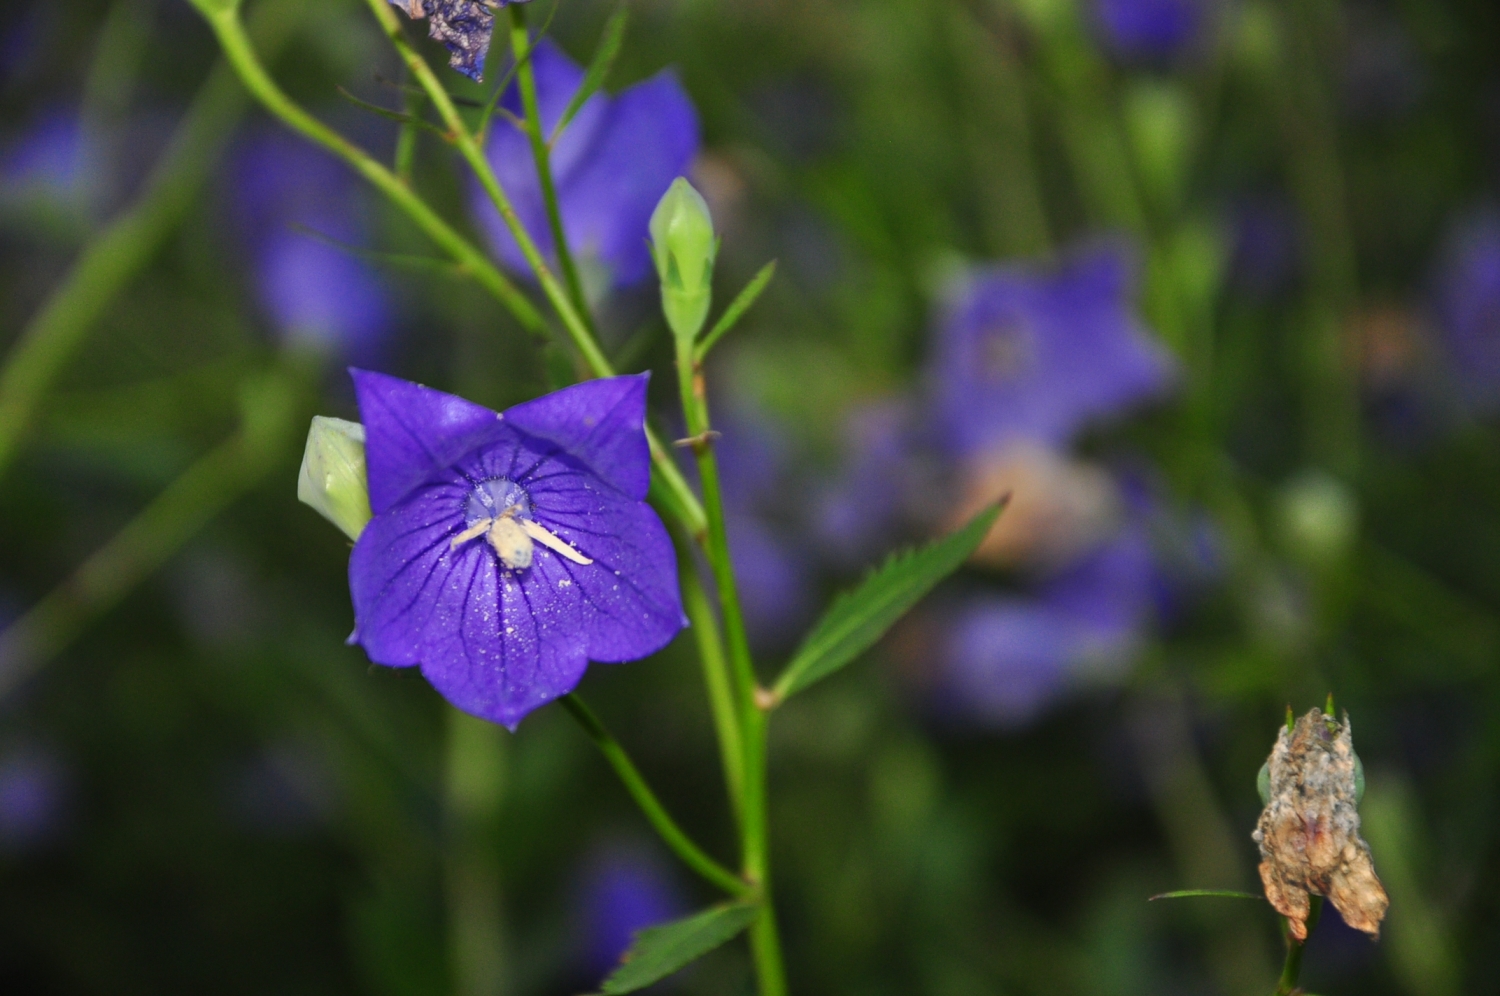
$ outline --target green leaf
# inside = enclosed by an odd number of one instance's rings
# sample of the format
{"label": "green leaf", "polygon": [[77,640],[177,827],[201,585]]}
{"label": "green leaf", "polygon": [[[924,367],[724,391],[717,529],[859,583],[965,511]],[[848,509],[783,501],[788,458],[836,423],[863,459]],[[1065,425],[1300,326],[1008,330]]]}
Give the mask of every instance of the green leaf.
{"label": "green leaf", "polygon": [[864,580],[856,589],[839,597],[805,639],[774,687],[774,699],[777,703],[848,664],[883,635],[888,628],[928,592],[967,560],[989,531],[1003,506],[1003,502],[986,508],[960,530],[915,550],[896,554]]}
{"label": "green leaf", "polygon": [[638,932],[630,949],[624,956],[621,966],[606,979],[601,989],[601,996],[613,996],[636,991],[664,978],[723,944],[745,930],[759,914],[760,906],[754,902],[738,902],[716,906],[692,916]]}
{"label": "green leaf", "polygon": [[763,267],[731,303],[714,326],[704,337],[697,348],[696,357],[701,361],[708,353],[714,344],[734,326],[742,315],[753,305],[774,275],[777,263],[774,259]]}
{"label": "green leaf", "polygon": [[625,4],[621,3],[605,24],[598,47],[581,85],[568,104],[548,140],[549,146],[553,143],[590,97],[601,88],[620,50],[628,18],[628,11]]}
{"label": "green leaf", "polygon": [[1252,893],[1230,890],[1182,890],[1160,894],[1149,897],[1148,901],[1167,899],[1202,897],[1237,898],[1237,899],[1264,900],[1263,896]]}

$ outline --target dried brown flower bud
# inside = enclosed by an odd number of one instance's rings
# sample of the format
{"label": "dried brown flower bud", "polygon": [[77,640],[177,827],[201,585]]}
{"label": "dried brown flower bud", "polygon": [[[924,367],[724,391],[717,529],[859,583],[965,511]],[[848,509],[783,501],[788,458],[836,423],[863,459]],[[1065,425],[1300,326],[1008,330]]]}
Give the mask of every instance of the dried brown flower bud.
{"label": "dried brown flower bud", "polygon": [[1269,759],[1269,799],[1253,835],[1264,858],[1259,868],[1267,900],[1286,918],[1294,939],[1306,940],[1310,893],[1327,897],[1348,925],[1376,937],[1389,903],[1384,888],[1375,873],[1369,847],[1359,835],[1357,804],[1357,765],[1347,712],[1341,724],[1316,707],[1298,720],[1290,731],[1283,726]]}

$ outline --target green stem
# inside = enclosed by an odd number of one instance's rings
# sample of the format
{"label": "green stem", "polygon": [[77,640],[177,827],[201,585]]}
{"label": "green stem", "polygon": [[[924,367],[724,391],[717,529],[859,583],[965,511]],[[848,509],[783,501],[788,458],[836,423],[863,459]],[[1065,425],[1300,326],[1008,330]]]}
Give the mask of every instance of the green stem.
{"label": "green stem", "polygon": [[[15,341],[0,376],[0,473],[4,472],[25,433],[31,428],[37,407],[62,368],[70,361],[116,296],[143,270],[186,214],[246,106],[245,94],[228,65],[221,62],[211,71],[148,178],[141,196],[93,239]],[[298,0],[283,0],[260,7],[252,27],[261,44],[272,50],[279,48],[307,7]]]}
{"label": "green stem", "polygon": [[226,55],[248,90],[275,116],[299,133],[341,158],[409,216],[427,236],[512,312],[525,329],[543,339],[548,337],[546,323],[534,306],[483,254],[443,220],[392,171],[301,108],[280,89],[259,60],[234,7],[212,10],[202,8]]}
{"label": "green stem", "polygon": [[765,694],[755,675],[728,546],[717,463],[712,442],[710,417],[701,367],[695,359],[693,339],[678,335],[676,345],[680,392],[688,429],[697,460],[708,527],[706,551],[715,580],[740,713],[742,744],[742,870],[745,878],[762,892],[763,907],[749,934],[760,996],[784,996],[786,988],[778,930],[771,895],[769,856],[766,740],[768,715],[761,705]]}
{"label": "green stem", "polygon": [[67,647],[93,620],[114,606],[212,520],[259,481],[283,452],[291,420],[290,384],[273,380],[258,396],[264,402],[237,434],[219,445],[189,467],[107,543],[88,557],[68,578],[0,634],[0,698]]}
{"label": "green stem", "polygon": [[[389,0],[367,0],[368,6],[402,58],[409,72],[415,77],[437,109],[452,138],[511,233],[536,276],[539,285],[560,318],[569,337],[593,376],[609,377],[616,373],[579,313],[547,265],[504,192],[476,138],[459,115],[453,101],[428,64],[408,44]],[[706,526],[701,506],[666,447],[648,427],[647,436],[656,475],[673,494],[675,507],[682,513],[682,525],[694,538],[704,536]],[[531,125],[540,130],[539,120]]]}
{"label": "green stem", "polygon": [[529,138],[555,251],[573,306],[587,322],[589,315],[582,288],[563,225],[550,160],[550,151],[540,116],[533,65],[529,57],[531,43],[526,24],[525,6],[513,4],[508,7],[512,27],[511,42],[517,69],[517,83],[526,120],[526,130]]}
{"label": "green stem", "polygon": [[744,755],[742,731],[721,636],[712,606],[698,574],[698,567],[688,550],[678,543],[678,568],[684,606],[698,649],[716,734],[720,749],[728,792],[737,823],[743,829],[743,776],[741,761]]}
{"label": "green stem", "polygon": [[751,888],[746,882],[709,856],[686,835],[667,812],[623,748],[586,704],[575,694],[569,693],[559,700],[604,754],[629,793],[662,839],[687,865],[709,882],[737,897],[749,895]]}
{"label": "green stem", "polygon": [[[420,130],[419,124],[414,120],[401,126],[393,158],[393,169],[400,181],[409,186],[411,183]],[[415,120],[422,112],[424,96],[407,91],[403,96],[403,110]]]}
{"label": "green stem", "polygon": [[[1273,996],[1289,996],[1296,991],[1306,942],[1294,940],[1283,919],[1283,933],[1286,940],[1287,952],[1282,973]],[[1314,895],[1310,896],[1309,913],[1305,923],[1309,938],[1318,921],[1323,903],[1323,897]]]}
{"label": "green stem", "polygon": [[451,708],[446,715],[445,804],[446,810],[445,887],[448,910],[448,946],[455,996],[494,996],[506,989],[507,965],[501,892],[501,871],[492,842],[504,800],[506,755],[505,732],[499,727]]}

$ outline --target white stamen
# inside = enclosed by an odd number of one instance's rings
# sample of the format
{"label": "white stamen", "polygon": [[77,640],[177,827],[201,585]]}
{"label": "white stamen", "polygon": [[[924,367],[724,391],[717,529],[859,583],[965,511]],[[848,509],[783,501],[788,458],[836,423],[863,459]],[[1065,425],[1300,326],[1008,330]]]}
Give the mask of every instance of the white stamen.
{"label": "white stamen", "polygon": [[584,555],[533,520],[521,520],[520,527],[528,537],[577,564],[588,565],[593,563],[592,559]]}
{"label": "white stamen", "polygon": [[485,518],[480,520],[450,541],[450,550],[455,549],[459,546],[482,535],[490,529],[493,520]]}
{"label": "white stamen", "polygon": [[500,517],[495,519],[490,527],[487,538],[506,568],[519,571],[532,565],[534,549],[532,542],[524,528],[525,523],[518,523],[508,511]]}

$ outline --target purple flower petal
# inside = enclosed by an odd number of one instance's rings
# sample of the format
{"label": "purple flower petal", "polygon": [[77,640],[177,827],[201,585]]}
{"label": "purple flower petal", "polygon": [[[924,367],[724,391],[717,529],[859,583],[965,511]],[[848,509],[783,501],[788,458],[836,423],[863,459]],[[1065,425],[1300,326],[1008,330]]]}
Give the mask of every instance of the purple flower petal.
{"label": "purple flower petal", "polygon": [[[461,399],[382,375],[353,370],[366,428],[374,517],[361,535],[350,559],[350,582],[357,624],[355,638],[375,662],[392,666],[420,665],[426,678],[456,707],[513,728],[531,710],[573,689],[590,660],[609,662],[637,659],[662,648],[685,623],[678,594],[675,557],[669,535],[653,511],[641,501],[649,479],[649,454],[643,437],[645,376],[621,377],[579,385],[498,414]],[[540,527],[576,552],[576,560],[538,543],[528,566],[510,566],[472,526],[511,516]],[[378,508],[375,493],[377,476],[384,482]]]}
{"label": "purple flower petal", "polygon": [[601,478],[637,501],[644,498],[649,487],[649,450],[644,433],[646,396],[649,373],[616,377],[583,382],[509,409],[504,416],[508,423],[537,438],[552,443],[586,465]]}
{"label": "purple flower petal", "polygon": [[1142,327],[1130,301],[1133,279],[1129,258],[1118,247],[1107,246],[1075,256],[1053,271],[1013,265],[991,267],[972,276],[948,308],[940,327],[935,366],[939,421],[947,447],[962,456],[1019,438],[1052,445],[1066,445],[1084,426],[1162,394],[1172,383],[1176,367],[1173,357]]}
{"label": "purple flower petal", "polygon": [[456,396],[387,375],[350,368],[366,432],[366,459],[372,512],[379,515],[411,493],[418,486],[454,464],[461,456],[498,435],[500,415]]}
{"label": "purple flower petal", "polygon": [[[686,171],[699,146],[699,125],[692,104],[673,74],[666,71],[613,97],[594,93],[558,138],[550,156],[564,227],[574,254],[607,267],[614,285],[627,285],[644,279],[652,270],[646,242],[651,211],[674,179]],[[498,120],[485,152],[524,226],[545,257],[556,258],[528,139],[519,128]],[[542,41],[532,57],[543,126],[550,132],[583,80],[584,72],[548,41]],[[523,274],[531,271],[519,247],[482,190],[474,189],[474,205],[497,256],[508,268]],[[515,115],[521,112],[517,88],[513,84],[501,103]]]}

